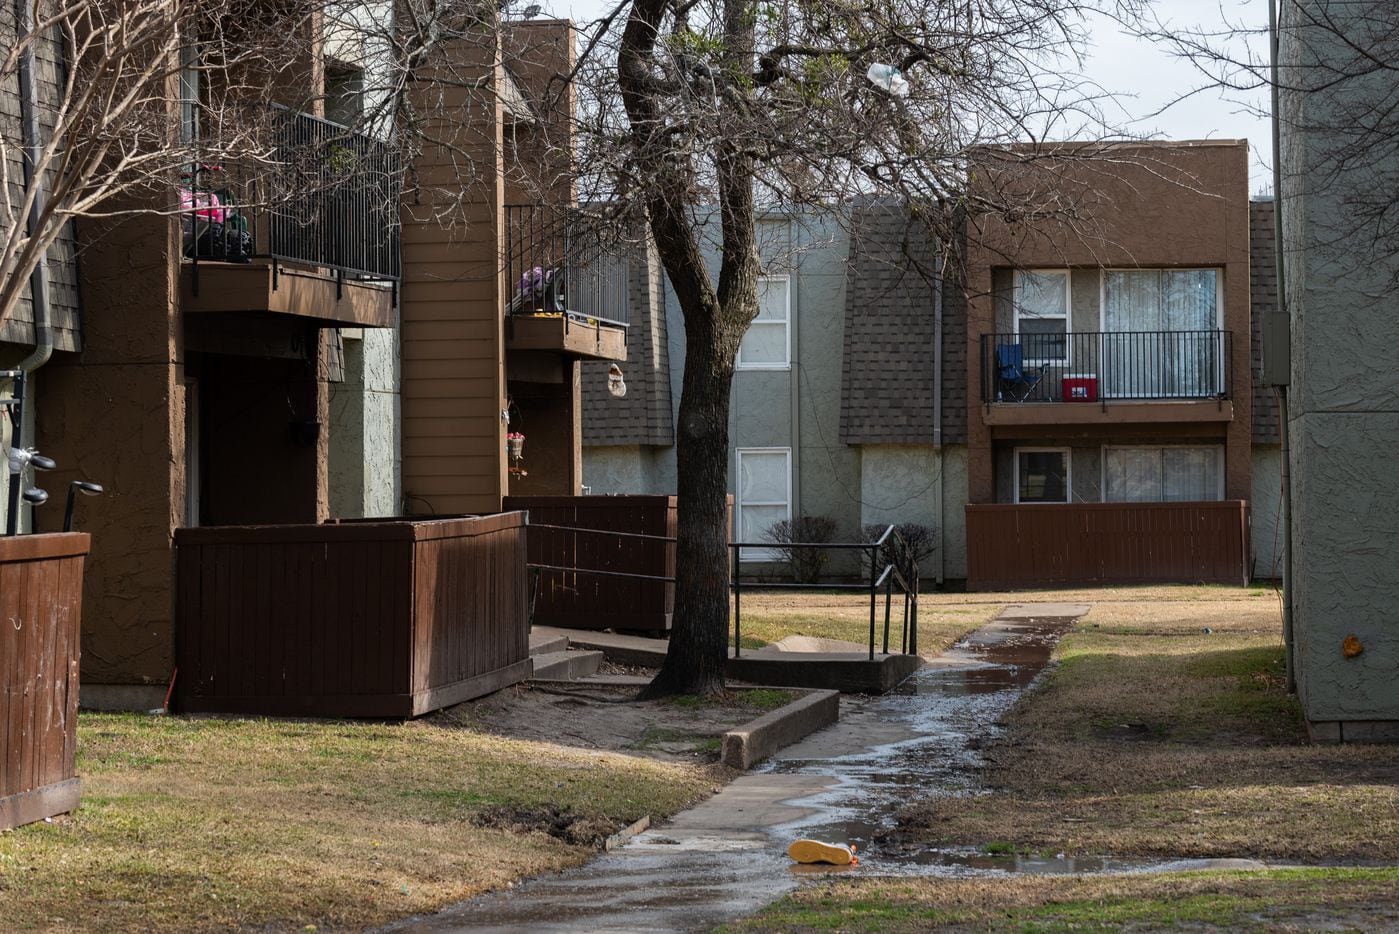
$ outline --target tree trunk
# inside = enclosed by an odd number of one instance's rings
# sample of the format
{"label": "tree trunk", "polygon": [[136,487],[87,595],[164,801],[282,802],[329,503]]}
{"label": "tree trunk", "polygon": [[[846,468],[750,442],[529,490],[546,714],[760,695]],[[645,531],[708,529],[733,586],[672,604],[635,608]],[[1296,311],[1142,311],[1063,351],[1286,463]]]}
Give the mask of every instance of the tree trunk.
{"label": "tree trunk", "polygon": [[687,350],[677,430],[677,489],[678,511],[677,573],[674,620],[669,650],[659,675],[642,693],[642,697],[712,693],[723,690],[729,627],[729,529],[727,504],[728,426],[731,381],[734,361],[731,340],[714,340],[702,323],[696,328],[687,323]]}
{"label": "tree trunk", "polygon": [[[728,420],[731,385],[739,342],[757,312],[757,281],[760,265],[757,251],[752,158],[723,139],[716,143],[715,162],[722,227],[722,255],[717,287],[712,283],[688,206],[694,194],[694,168],[686,153],[672,151],[664,134],[664,107],[650,79],[650,62],[666,0],[634,0],[619,52],[618,74],[634,144],[653,184],[645,200],[658,254],[674,289],[684,319],[687,345],[677,431],[677,473],[678,525],[676,593],[669,650],[661,671],[640,696],[646,698],[688,693],[705,694],[723,690],[729,627]],[[724,8],[728,49],[724,66],[740,78],[752,65],[752,24],[747,0],[727,0]]]}

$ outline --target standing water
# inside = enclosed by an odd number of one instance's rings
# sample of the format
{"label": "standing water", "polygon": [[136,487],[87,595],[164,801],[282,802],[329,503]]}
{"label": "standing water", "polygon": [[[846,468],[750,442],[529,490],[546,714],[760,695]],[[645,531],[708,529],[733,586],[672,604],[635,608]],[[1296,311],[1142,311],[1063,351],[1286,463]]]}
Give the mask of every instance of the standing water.
{"label": "standing water", "polygon": [[[1088,606],[1035,604],[1012,607],[918,671],[895,692],[881,697],[842,697],[840,722],[786,749],[753,772],[740,777],[711,798],[587,865],[393,926],[391,930],[703,931],[765,906],[814,874],[966,873],[1002,868],[1055,873],[1118,868],[1097,860],[1090,866],[1068,860],[1027,861],[907,847],[891,835],[898,810],[922,796],[975,792],[982,743],[996,735],[996,722],[1043,670],[1058,639]],[[797,867],[785,855],[787,844],[801,836],[858,845],[859,867]]]}

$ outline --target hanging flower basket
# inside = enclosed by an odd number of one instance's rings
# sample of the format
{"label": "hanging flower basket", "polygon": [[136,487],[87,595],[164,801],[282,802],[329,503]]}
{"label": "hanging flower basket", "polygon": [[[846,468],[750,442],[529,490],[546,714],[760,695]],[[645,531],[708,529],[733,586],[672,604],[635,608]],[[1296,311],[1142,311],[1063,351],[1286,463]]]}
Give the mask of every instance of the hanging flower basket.
{"label": "hanging flower basket", "polygon": [[520,460],[523,456],[523,446],[525,439],[524,434],[517,432],[513,432],[507,435],[507,450],[510,457],[514,460]]}

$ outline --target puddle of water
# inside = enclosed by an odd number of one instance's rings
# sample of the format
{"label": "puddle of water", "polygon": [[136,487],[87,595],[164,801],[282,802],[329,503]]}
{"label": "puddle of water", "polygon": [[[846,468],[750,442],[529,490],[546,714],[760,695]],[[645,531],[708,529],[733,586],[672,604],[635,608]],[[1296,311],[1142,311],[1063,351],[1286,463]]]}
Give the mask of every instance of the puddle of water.
{"label": "puddle of water", "polygon": [[[895,833],[897,812],[912,801],[935,794],[967,795],[979,792],[980,746],[997,735],[996,722],[1045,668],[1058,637],[1074,622],[1073,617],[993,621],[914,674],[897,692],[878,697],[842,699],[840,724],[784,751],[757,770],[760,775],[818,776],[821,781],[798,785],[823,789],[785,801],[804,816],[755,833],[753,827],[716,828],[710,836],[673,826],[641,835],[630,845],[559,876],[534,880],[507,893],[487,897],[432,917],[395,925],[394,930],[587,930],[677,931],[704,930],[767,904],[814,874],[963,874],[1013,872],[1098,872],[1134,868],[1121,861],[1005,856],[931,850],[902,844]],[[859,867],[796,867],[784,856],[788,842],[802,836],[857,844]],[[743,778],[711,801],[742,799]]]}

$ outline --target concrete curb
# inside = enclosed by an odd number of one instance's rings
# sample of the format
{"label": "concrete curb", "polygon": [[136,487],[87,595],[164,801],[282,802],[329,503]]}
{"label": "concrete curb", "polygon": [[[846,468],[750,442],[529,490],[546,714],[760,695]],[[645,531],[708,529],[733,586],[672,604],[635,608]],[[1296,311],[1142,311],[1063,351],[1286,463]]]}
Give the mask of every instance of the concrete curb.
{"label": "concrete curb", "polygon": [[634,837],[648,829],[650,825],[650,816],[644,816],[631,825],[608,837],[604,842],[604,851],[609,852],[622,846]]}
{"label": "concrete curb", "polygon": [[722,741],[720,762],[735,769],[746,770],[767,758],[777,751],[838,720],[840,692],[835,690],[817,690],[724,735]]}

